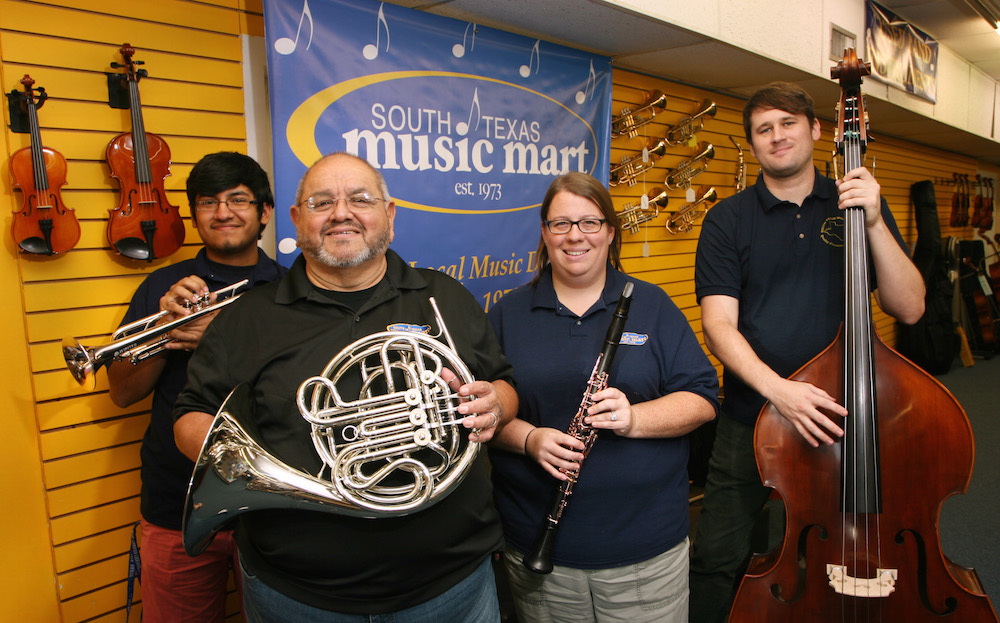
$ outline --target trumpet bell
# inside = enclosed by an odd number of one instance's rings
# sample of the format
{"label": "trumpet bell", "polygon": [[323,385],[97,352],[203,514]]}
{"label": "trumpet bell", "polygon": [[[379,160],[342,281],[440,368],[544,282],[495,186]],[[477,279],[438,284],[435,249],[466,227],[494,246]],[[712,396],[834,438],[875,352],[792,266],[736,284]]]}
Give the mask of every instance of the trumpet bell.
{"label": "trumpet bell", "polygon": [[101,363],[96,363],[90,351],[77,340],[71,337],[67,337],[62,340],[62,351],[67,368],[78,384],[90,391],[96,390],[96,377],[94,373]]}

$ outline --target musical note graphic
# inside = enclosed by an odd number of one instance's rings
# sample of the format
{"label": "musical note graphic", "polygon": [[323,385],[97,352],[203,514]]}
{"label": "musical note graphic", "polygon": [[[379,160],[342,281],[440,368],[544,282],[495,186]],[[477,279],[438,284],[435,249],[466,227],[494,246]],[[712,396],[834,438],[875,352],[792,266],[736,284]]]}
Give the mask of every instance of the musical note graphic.
{"label": "musical note graphic", "polygon": [[529,64],[520,66],[520,75],[525,78],[529,77],[532,72],[531,68],[533,62],[535,67],[534,73],[538,72],[540,64],[540,59],[539,48],[540,40],[536,40],[531,52],[529,59]]}
{"label": "musical note graphic", "polygon": [[482,117],[478,97],[478,88],[476,88],[474,93],[468,122],[460,122],[456,124],[456,130],[459,135],[464,136],[469,132],[472,116],[473,118],[473,109],[475,112],[477,120],[476,128],[477,130]]}
{"label": "musical note graphic", "polygon": [[578,104],[583,104],[593,93],[596,88],[596,74],[593,65],[593,60],[591,60],[588,78],[584,90],[578,91],[575,99]]}
{"label": "musical note graphic", "polygon": [[453,55],[457,58],[463,58],[466,52],[465,42],[468,36],[470,27],[472,28],[472,40],[470,46],[470,51],[474,50],[475,41],[475,37],[477,29],[475,23],[469,23],[465,30],[462,43],[457,43],[453,46],[452,51]]}
{"label": "musical note graphic", "polygon": [[373,60],[378,57],[379,53],[380,31],[379,24],[384,25],[387,38],[385,46],[385,51],[389,50],[389,30],[387,22],[385,18],[383,9],[384,3],[381,3],[378,13],[376,28],[376,44],[366,44],[363,49],[363,56],[368,60]]}
{"label": "musical note graphic", "polygon": [[314,31],[314,24],[312,15],[308,5],[308,0],[304,0],[303,11],[301,16],[296,34],[295,39],[284,37],[277,39],[274,43],[274,48],[277,53],[284,55],[290,55],[296,50],[303,23],[306,17],[308,17],[310,30],[308,42],[305,48],[307,51],[311,45]]}

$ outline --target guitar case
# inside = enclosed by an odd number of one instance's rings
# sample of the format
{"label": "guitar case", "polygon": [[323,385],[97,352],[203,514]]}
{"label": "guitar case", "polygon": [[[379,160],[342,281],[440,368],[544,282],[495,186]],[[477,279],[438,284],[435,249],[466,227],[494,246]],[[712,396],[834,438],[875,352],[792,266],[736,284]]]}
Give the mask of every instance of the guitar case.
{"label": "guitar case", "polygon": [[926,289],[924,316],[914,325],[897,324],[897,351],[931,374],[942,374],[948,371],[959,350],[960,345],[952,317],[952,303],[953,289],[947,274],[933,183],[929,179],[911,185],[911,199],[914,206],[918,236],[913,255],[913,261],[923,277]]}

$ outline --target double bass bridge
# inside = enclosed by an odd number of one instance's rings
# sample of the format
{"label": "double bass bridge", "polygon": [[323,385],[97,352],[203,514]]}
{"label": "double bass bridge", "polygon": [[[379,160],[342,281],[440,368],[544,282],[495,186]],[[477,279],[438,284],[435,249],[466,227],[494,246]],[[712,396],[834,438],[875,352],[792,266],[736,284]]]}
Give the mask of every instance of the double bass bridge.
{"label": "double bass bridge", "polygon": [[856,578],[848,575],[845,565],[827,564],[827,573],[829,580],[829,585],[839,594],[855,597],[870,598],[886,597],[895,591],[895,583],[898,573],[897,569],[876,569],[876,578]]}

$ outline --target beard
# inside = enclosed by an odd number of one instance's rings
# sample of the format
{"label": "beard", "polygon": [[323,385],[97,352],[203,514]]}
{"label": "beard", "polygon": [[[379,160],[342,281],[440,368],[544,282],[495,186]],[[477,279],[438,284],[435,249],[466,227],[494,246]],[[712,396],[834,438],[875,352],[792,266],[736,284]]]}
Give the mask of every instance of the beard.
{"label": "beard", "polygon": [[391,240],[390,228],[386,228],[379,236],[370,242],[365,237],[366,247],[347,257],[339,257],[325,248],[322,243],[322,238],[316,239],[310,237],[297,228],[297,244],[301,251],[328,268],[350,268],[357,267],[386,253]]}

